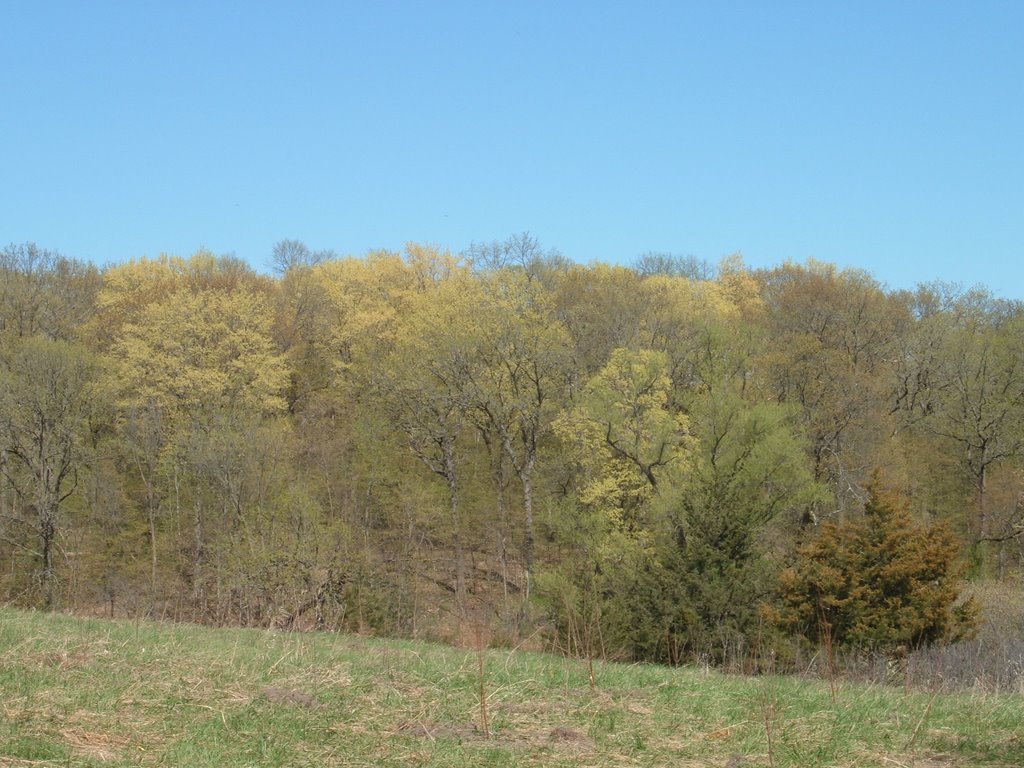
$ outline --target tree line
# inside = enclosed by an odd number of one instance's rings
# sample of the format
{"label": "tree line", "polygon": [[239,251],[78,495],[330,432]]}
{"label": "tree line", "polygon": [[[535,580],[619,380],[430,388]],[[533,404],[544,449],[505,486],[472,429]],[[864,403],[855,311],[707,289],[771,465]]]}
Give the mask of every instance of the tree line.
{"label": "tree line", "polygon": [[646,254],[631,267],[573,264],[525,233],[457,253],[419,244],[347,258],[284,240],[275,247],[273,276],[212,253],[142,259],[100,268],[25,243],[0,251],[0,598],[15,604],[239,625],[350,630],[457,640],[481,621],[505,643],[538,637],[566,652],[678,663],[697,656],[718,661],[806,640],[885,646],[937,642],[962,636],[976,619],[972,605],[957,602],[961,576],[1006,579],[1019,573],[1024,553],[1024,304],[937,282],[909,291],[888,291],[868,274],[813,261],[754,271],[732,256],[714,267],[672,255]]}

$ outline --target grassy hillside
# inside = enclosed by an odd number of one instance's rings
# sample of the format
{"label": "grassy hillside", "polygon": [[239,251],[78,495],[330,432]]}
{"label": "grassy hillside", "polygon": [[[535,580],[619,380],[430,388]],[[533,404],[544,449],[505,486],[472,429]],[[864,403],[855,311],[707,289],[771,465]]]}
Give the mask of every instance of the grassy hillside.
{"label": "grassy hillside", "polygon": [[827,685],[794,679],[730,677],[703,670],[605,664],[597,667],[597,687],[591,690],[585,665],[555,656],[490,650],[483,659],[489,735],[481,728],[479,654],[435,645],[347,636],[204,629],[188,626],[105,621],[0,610],[0,766],[659,766],[1024,766],[1024,697],[918,692],[845,685],[834,704]]}

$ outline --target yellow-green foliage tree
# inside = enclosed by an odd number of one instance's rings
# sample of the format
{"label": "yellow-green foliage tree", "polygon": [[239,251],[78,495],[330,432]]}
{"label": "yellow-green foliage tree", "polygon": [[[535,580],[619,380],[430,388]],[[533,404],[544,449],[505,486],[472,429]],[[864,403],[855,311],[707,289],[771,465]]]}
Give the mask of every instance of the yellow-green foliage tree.
{"label": "yellow-green foliage tree", "polygon": [[287,379],[287,369],[270,336],[272,316],[266,297],[242,288],[231,292],[211,290],[180,291],[147,306],[136,321],[125,325],[112,349],[112,355],[118,363],[117,372],[128,400],[158,404],[164,412],[195,415],[212,410],[231,409],[253,413],[281,413],[285,406],[283,395]]}
{"label": "yellow-green foliage tree", "polygon": [[669,407],[670,380],[667,357],[662,353],[650,350],[632,351],[621,347],[613,351],[606,365],[588,384],[581,404],[560,427],[562,434],[568,438],[574,430],[592,456],[604,456],[585,492],[586,497],[610,499],[617,496],[630,475],[655,489],[663,475],[679,467],[687,446],[687,418],[681,414],[673,414]]}
{"label": "yellow-green foliage tree", "polygon": [[284,412],[288,368],[272,337],[274,316],[266,282],[232,260],[201,253],[188,259],[168,258],[130,263],[110,270],[99,297],[100,313],[96,316],[104,331],[96,334],[97,344],[107,352],[108,392],[118,408],[116,423],[127,463],[133,470],[147,518],[151,587],[155,590],[158,574],[158,537],[161,518],[174,516],[181,530],[187,508],[190,515],[193,590],[199,596],[202,566],[207,560],[209,531],[223,532],[227,526],[208,522],[213,509],[235,510],[220,523],[237,519],[242,501],[230,491],[243,482],[235,471],[246,463],[214,464],[204,459],[213,447]]}
{"label": "yellow-green foliage tree", "polygon": [[598,264],[587,267],[576,265],[552,275],[554,313],[564,325],[572,342],[576,367],[584,383],[609,361],[612,351],[617,348],[642,348],[645,305],[640,289],[641,278],[628,268]]}
{"label": "yellow-green foliage tree", "polygon": [[919,647],[958,640],[969,634],[976,623],[975,605],[970,601],[958,603],[963,569],[958,559],[960,544],[944,525],[926,526],[911,519],[906,501],[897,494],[881,489],[876,478],[862,516],[823,524],[817,534],[798,548],[794,565],[782,574],[782,592],[785,604],[784,623],[790,628],[810,638],[844,647],[891,653],[904,652]]}
{"label": "yellow-green foliage tree", "polygon": [[463,497],[466,481],[460,446],[465,436],[471,399],[471,384],[479,363],[473,354],[474,337],[473,313],[478,304],[479,287],[464,269],[448,256],[417,248],[411,251],[410,262],[415,278],[416,292],[410,296],[407,309],[397,326],[393,342],[372,369],[372,379],[378,406],[383,408],[410,451],[423,466],[444,482],[447,499],[447,526],[442,526],[451,545],[454,568],[454,591],[460,621],[466,607],[468,569],[467,546],[467,516]]}
{"label": "yellow-green foliage tree", "polygon": [[[659,274],[645,278],[639,287],[643,308],[642,340],[653,347],[664,365],[662,417],[674,418],[684,425],[687,452],[663,478],[656,477],[657,493],[651,493],[652,483],[637,483],[635,488],[647,498],[640,506],[643,534],[657,553],[657,568],[650,568],[666,586],[646,590],[663,596],[658,609],[670,622],[673,646],[658,649],[657,657],[674,661],[688,653],[721,660],[747,655],[759,628],[759,605],[771,596],[776,570],[769,557],[767,526],[773,525],[775,540],[784,540],[785,523],[821,495],[806,466],[805,444],[796,428],[796,409],[756,399],[757,356],[763,348],[763,336],[757,324],[764,314],[758,284],[736,258],[722,262],[717,280],[695,280]],[[631,470],[635,481],[644,473]]]}
{"label": "yellow-green foliage tree", "polygon": [[676,660],[677,638],[683,630],[677,550],[667,540],[672,536],[658,502],[685,474],[692,446],[686,417],[669,409],[671,382],[668,372],[668,358],[664,353],[648,350],[615,349],[605,367],[589,381],[578,404],[555,421],[554,428],[575,468],[577,508],[570,500],[557,524],[574,556],[565,560],[545,582],[567,645],[584,645],[588,654],[594,653],[593,639],[601,635],[606,652],[647,660]]}
{"label": "yellow-green foliage tree", "polygon": [[[396,253],[375,252],[362,259],[348,258],[327,261],[312,268],[313,286],[303,294],[306,304],[296,308],[300,321],[305,323],[304,338],[326,354],[337,374],[348,374],[367,361],[367,357],[382,354],[393,344],[399,320],[411,298],[426,288],[425,279],[413,266]],[[322,294],[322,306],[319,312],[312,312],[308,305],[314,289]],[[429,262],[429,252],[410,244],[410,249],[417,254],[417,263]],[[448,264],[449,255],[433,253],[435,260]]]}

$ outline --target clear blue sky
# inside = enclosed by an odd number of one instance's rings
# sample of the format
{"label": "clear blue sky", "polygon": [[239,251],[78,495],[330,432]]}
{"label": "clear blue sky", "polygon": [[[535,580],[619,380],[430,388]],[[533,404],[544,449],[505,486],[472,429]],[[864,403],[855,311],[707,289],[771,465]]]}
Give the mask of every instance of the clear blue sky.
{"label": "clear blue sky", "polygon": [[202,246],[265,266],[274,243],[287,237],[349,255],[417,240],[456,249],[526,230],[576,261],[629,262],[644,251],[667,251],[713,261],[739,250],[754,267],[812,258],[865,269],[893,288],[933,279],[986,284],[999,295],[1024,299],[1024,2],[863,2],[522,2],[379,2],[0,1],[3,48],[0,80],[0,243],[27,241],[102,263],[164,252],[187,255]]}

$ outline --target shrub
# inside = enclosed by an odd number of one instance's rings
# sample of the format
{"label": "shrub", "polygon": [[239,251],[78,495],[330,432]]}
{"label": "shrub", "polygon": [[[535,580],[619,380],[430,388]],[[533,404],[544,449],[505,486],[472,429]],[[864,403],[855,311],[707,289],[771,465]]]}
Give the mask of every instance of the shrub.
{"label": "shrub", "polygon": [[945,525],[926,526],[911,519],[907,502],[894,493],[881,490],[875,480],[862,517],[822,525],[817,535],[798,548],[794,565],[782,573],[783,621],[790,629],[821,642],[841,647],[900,655],[912,649],[959,640],[972,633],[977,623],[977,610],[973,600],[957,603],[963,567],[958,561],[959,544]]}

